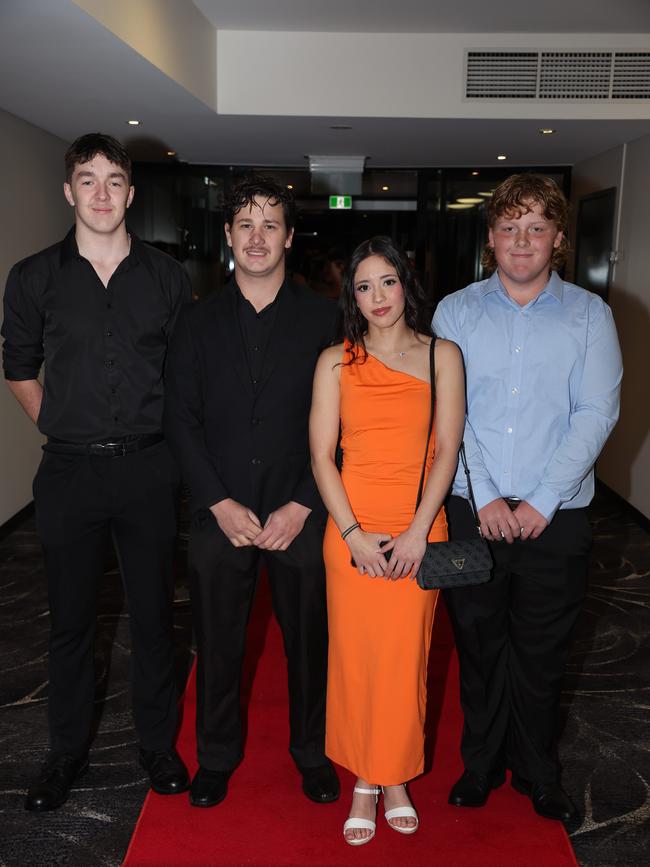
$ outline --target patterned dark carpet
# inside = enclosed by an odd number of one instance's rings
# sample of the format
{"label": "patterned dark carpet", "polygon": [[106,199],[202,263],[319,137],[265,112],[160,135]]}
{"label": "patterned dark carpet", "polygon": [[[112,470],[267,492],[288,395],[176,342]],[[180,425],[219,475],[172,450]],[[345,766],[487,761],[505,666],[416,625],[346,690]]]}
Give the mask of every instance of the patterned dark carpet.
{"label": "patterned dark carpet", "polygon": [[[37,772],[48,747],[46,718],[48,605],[39,544],[33,517],[0,544],[0,665],[3,673],[0,688],[0,823],[0,867],[49,867],[55,865],[78,867],[114,867],[121,864],[148,787],[148,778],[137,762],[138,743],[132,724],[129,684],[130,638],[120,575],[111,556],[107,557],[107,572],[99,595],[96,647],[96,732],[90,754],[91,768],[67,803],[57,811],[34,815],[22,809],[26,787]],[[185,554],[179,549],[175,602],[177,678],[180,689],[184,686],[192,656],[191,614],[183,569]]]}
{"label": "patterned dark carpet", "polygon": [[[128,682],[129,656],[128,617],[124,609],[121,584],[114,563],[110,563],[98,601],[97,664],[97,732],[91,752],[91,770],[63,808],[51,813],[33,816],[22,808],[26,784],[36,773],[47,748],[45,711],[47,630],[48,626],[46,593],[33,519],[29,519],[0,544],[0,744],[0,867],[47,867],[64,864],[73,867],[119,867],[148,787],[146,776],[137,763],[137,745],[131,721]],[[642,867],[649,862],[644,843],[650,829],[650,742],[647,723],[650,706],[650,589],[650,535],[623,515],[614,500],[600,493],[592,508],[596,537],[589,595],[578,629],[563,697],[563,729],[560,747],[565,786],[580,808],[581,818],[569,829],[579,863],[586,867]],[[183,684],[192,658],[190,612],[180,540],[175,609],[178,683]]]}
{"label": "patterned dark carpet", "polygon": [[650,863],[650,730],[648,725],[650,705],[650,534],[619,512],[609,496],[599,495],[591,508],[595,540],[588,597],[579,622],[563,692],[563,708],[566,724],[561,734],[560,749],[565,784],[580,810],[581,818],[568,829],[579,862],[586,867],[641,867]]}

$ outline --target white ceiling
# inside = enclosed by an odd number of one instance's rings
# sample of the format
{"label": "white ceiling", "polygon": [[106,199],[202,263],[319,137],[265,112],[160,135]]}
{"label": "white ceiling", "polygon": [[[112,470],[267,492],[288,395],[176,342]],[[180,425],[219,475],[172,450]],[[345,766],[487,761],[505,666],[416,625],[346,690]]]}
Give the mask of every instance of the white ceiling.
{"label": "white ceiling", "polygon": [[[196,163],[291,166],[306,165],[305,154],[364,154],[373,166],[494,166],[496,153],[506,151],[511,166],[570,164],[650,132],[650,120],[552,122],[558,135],[543,139],[537,128],[550,124],[548,118],[525,120],[422,119],[326,117],[272,117],[219,115],[88,15],[70,0],[0,0],[0,107],[68,141],[89,130],[102,130],[126,141],[136,158],[161,159],[168,148],[177,152],[181,160]],[[493,26],[497,31],[561,27],[565,32],[578,25],[577,8],[586,15],[579,28],[609,28],[650,33],[650,0],[619,0],[614,10],[610,2],[545,0],[542,14],[524,3],[477,0],[462,3],[367,0],[316,2],[309,0],[195,0],[195,5],[228,27],[345,28],[420,30],[433,27],[454,29]],[[135,131],[124,122],[130,117],[146,117],[146,124]],[[353,129],[337,132],[329,128],[340,122]]]}
{"label": "white ceiling", "polygon": [[647,32],[650,28],[650,0],[545,0],[537,3],[512,0],[398,0],[245,0],[192,0],[216,29],[236,30],[427,33],[508,33],[512,32],[525,33],[624,33]]}

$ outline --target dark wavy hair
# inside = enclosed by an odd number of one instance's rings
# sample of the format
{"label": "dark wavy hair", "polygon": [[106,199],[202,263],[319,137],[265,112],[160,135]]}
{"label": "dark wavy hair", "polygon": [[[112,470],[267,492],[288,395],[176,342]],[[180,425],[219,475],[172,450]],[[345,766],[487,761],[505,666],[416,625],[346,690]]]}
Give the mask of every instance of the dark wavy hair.
{"label": "dark wavy hair", "polygon": [[[361,347],[363,351],[363,361],[367,356],[364,339],[369,324],[360,311],[356,301],[354,286],[356,272],[361,262],[374,255],[382,257],[394,267],[404,291],[405,306],[404,317],[406,325],[414,331],[429,336],[433,335],[431,324],[432,305],[425,295],[417,277],[405,252],[395,245],[389,236],[376,236],[360,244],[353,252],[346,266],[339,303],[339,324],[336,342],[347,341],[354,347]],[[347,363],[356,361],[357,353],[353,350]]]}
{"label": "dark wavy hair", "polygon": [[237,183],[225,194],[223,199],[224,219],[227,224],[232,225],[234,217],[239,211],[252,205],[256,197],[268,199],[273,206],[280,204],[283,210],[286,229],[291,230],[295,226],[297,215],[297,209],[292,194],[285,188],[276,183],[273,179],[260,175],[250,175]]}
{"label": "dark wavy hair", "polygon": [[[531,204],[539,204],[546,219],[555,223],[558,229],[564,233],[559,246],[553,250],[551,265],[552,270],[559,270],[565,262],[569,247],[567,232],[569,205],[561,189],[550,177],[532,173],[512,174],[496,188],[487,206],[488,227],[493,228],[497,219],[504,216],[508,218],[517,217],[528,212]],[[481,264],[487,271],[492,272],[498,269],[494,251],[487,243],[482,254]]]}
{"label": "dark wavy hair", "polygon": [[101,154],[109,161],[123,169],[126,174],[129,185],[131,184],[132,172],[131,160],[124,146],[116,139],[111,136],[100,133],[89,133],[77,138],[69,147],[64,157],[65,165],[66,181],[70,183],[76,164],[84,164],[92,160],[97,154]]}

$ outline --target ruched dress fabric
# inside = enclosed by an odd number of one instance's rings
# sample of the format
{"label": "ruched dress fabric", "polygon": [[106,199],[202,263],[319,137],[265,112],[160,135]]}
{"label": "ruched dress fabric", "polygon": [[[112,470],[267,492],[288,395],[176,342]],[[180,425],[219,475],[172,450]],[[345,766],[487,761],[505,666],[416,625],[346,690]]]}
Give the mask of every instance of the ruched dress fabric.
{"label": "ruched dress fabric", "polygon": [[[409,577],[394,581],[360,574],[351,564],[350,551],[330,517],[324,538],[329,626],[329,649],[326,727],[326,755],[371,784],[395,785],[413,778],[423,771],[427,665],[437,591],[424,591]],[[343,459],[342,480],[353,511],[365,531],[397,535],[406,530],[413,519],[430,412],[430,386],[426,381],[388,367],[370,354],[364,362],[362,349],[353,364],[343,364],[340,373],[340,405]],[[442,508],[429,531],[429,541],[447,540],[447,520]],[[430,469],[435,450],[433,433],[426,464]],[[344,361],[351,357],[346,349]]]}

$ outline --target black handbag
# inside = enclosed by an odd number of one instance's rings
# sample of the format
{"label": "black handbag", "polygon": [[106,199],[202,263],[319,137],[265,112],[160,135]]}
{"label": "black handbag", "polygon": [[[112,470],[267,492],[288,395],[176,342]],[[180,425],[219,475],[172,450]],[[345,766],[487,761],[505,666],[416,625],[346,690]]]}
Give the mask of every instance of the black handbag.
{"label": "black handbag", "polygon": [[[429,542],[416,577],[418,585],[423,589],[448,589],[483,584],[490,580],[493,563],[491,552],[486,542],[480,535],[480,524],[463,442],[459,451],[467,481],[469,499],[478,533],[476,538],[455,541]],[[430,354],[431,402],[431,410],[423,463],[416,503],[416,511],[420,504],[424,485],[426,462],[433,424],[435,405],[435,365],[434,356],[435,338],[431,341]]]}

